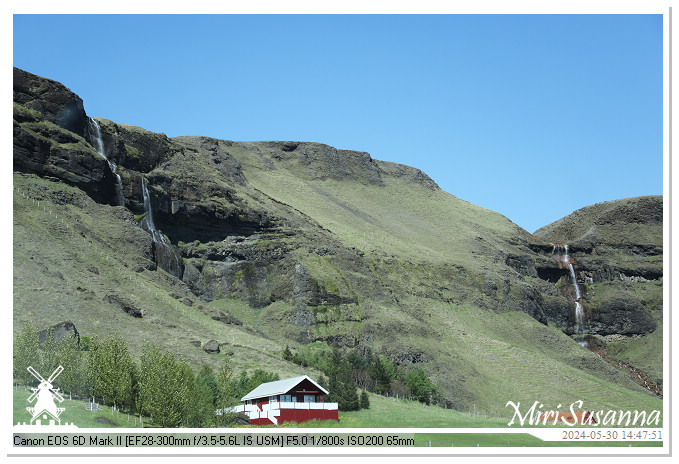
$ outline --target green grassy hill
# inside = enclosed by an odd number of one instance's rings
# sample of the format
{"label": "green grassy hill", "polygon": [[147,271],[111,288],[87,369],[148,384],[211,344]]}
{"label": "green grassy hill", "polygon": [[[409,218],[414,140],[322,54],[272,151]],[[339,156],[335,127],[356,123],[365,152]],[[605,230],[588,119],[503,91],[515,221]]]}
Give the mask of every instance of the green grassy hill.
{"label": "green grassy hill", "polygon": [[[282,302],[256,311],[238,300],[222,299],[202,304],[181,283],[161,270],[149,271],[135,250],[149,240],[123,208],[97,204],[75,188],[30,176],[16,174],[14,186],[31,199],[15,192],[14,317],[16,330],[29,320],[40,328],[65,320],[74,322],[80,333],[92,335],[121,334],[138,356],[143,343],[149,342],[179,354],[198,366],[206,362],[217,368],[221,357],[231,352],[232,365],[239,369],[265,368],[286,376],[313,374],[312,370],[282,360],[280,354],[285,345],[297,345],[290,340],[276,337],[279,329],[269,316],[279,310]],[[439,301],[420,296],[407,296],[398,305],[374,304],[369,323],[398,340],[378,339],[372,344],[372,350],[388,352],[396,345],[410,347],[428,355],[432,378],[441,391],[450,392],[452,407],[464,411],[477,410],[493,416],[506,416],[512,412],[504,406],[508,400],[529,403],[536,400],[553,405],[583,400],[588,408],[661,408],[661,401],[643,392],[627,376],[613,370],[556,328],[544,325],[522,312],[501,312]],[[105,300],[113,294],[144,310],[142,318],[134,318]],[[240,326],[215,321],[206,314],[214,307],[228,310],[244,323]],[[190,343],[195,340],[202,344],[213,339],[221,343],[222,354],[210,355]]]}
{"label": "green grassy hill", "polygon": [[[65,129],[44,100],[49,97],[34,91],[53,85],[57,94],[69,92],[45,79],[15,70],[13,315],[15,335],[28,320],[41,330],[63,321],[73,322],[82,336],[121,334],[137,359],[145,342],[186,358],[197,371],[204,362],[216,368],[227,355],[236,370],[262,368],[284,377],[306,374],[317,378],[319,371],[283,360],[282,353],[286,345],[295,351],[336,347],[347,352],[380,354],[404,372],[420,367],[435,384],[442,405],[464,413],[472,411],[497,418],[512,417],[507,401],[531,404],[536,400],[551,408],[581,400],[587,409],[662,409],[662,400],[573,340],[573,302],[566,291],[571,275],[552,258],[551,236],[531,235],[500,215],[442,192],[421,170],[372,159],[367,153],[348,151],[308,142],[236,142],[200,137],[172,138],[108,120],[99,120],[106,159],[116,163],[122,191],[107,161],[94,150],[90,121],[82,110],[80,123]],[[633,256],[617,250],[611,261],[597,261],[589,244],[572,245],[581,284],[585,288],[592,333],[603,340],[610,355],[640,363],[658,381],[662,357],[644,364],[647,354],[659,349],[662,314],[662,282],[656,274],[663,250],[636,243],[631,231],[623,246],[642,248],[647,256]],[[623,281],[613,279],[620,271],[642,287],[634,307],[620,306],[613,287]],[[156,227],[171,246],[154,243],[145,222],[149,200]],[[211,340],[219,342],[220,354],[207,354],[201,347]],[[615,250],[615,234],[608,234],[601,246]],[[633,269],[646,269],[643,283]]]}

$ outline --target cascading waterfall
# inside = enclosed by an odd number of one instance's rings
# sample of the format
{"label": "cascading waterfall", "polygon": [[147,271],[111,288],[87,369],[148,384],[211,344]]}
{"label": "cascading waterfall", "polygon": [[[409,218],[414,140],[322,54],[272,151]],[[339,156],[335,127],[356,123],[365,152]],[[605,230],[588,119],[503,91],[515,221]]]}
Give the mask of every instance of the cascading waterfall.
{"label": "cascading waterfall", "polygon": [[142,176],[142,189],[144,208],[145,214],[140,224],[144,229],[151,233],[156,259],[159,266],[175,276],[181,277],[182,270],[178,254],[173,246],[168,241],[162,233],[156,229],[153,217],[153,210],[147,180]]}
{"label": "cascading waterfall", "polygon": [[569,267],[570,272],[573,283],[576,293],[576,301],[581,299],[581,295],[580,290],[577,281],[576,276],[573,265],[570,261],[570,258],[568,254],[568,246],[566,243],[564,246],[565,253],[564,254],[564,261]]}
{"label": "cascading waterfall", "polygon": [[[140,223],[140,226],[149,232],[152,237],[154,254],[157,265],[171,274],[181,278],[183,271],[176,248],[169,242],[161,232],[157,230],[153,217],[153,211],[151,199],[146,179],[142,177],[142,191],[145,214]],[[117,191],[118,201],[121,206],[124,206],[124,201],[122,181],[117,171],[117,165],[106,157],[104,144],[99,123],[94,118],[88,118],[88,134],[92,144],[98,154],[102,156],[108,163],[111,170],[116,177],[118,186]]]}
{"label": "cascading waterfall", "polygon": [[153,241],[164,245],[168,245],[167,241],[164,236],[156,229],[153,217],[150,195],[148,189],[148,184],[146,179],[142,177],[142,188],[144,207],[145,215],[141,222],[141,225],[152,234]]}
{"label": "cascading waterfall", "polygon": [[88,126],[89,130],[95,150],[106,160],[111,170],[116,177],[117,181],[117,199],[119,205],[124,206],[124,200],[122,180],[119,174],[117,174],[117,165],[106,157],[100,126],[96,120],[88,117]]}
{"label": "cascading waterfall", "polygon": [[579,300],[582,298],[581,293],[578,285],[575,271],[568,252],[568,245],[554,245],[552,255],[561,255],[556,259],[568,266],[576,295],[575,306],[576,338],[577,342],[582,346],[587,346],[587,342],[585,338],[585,319],[584,310]]}

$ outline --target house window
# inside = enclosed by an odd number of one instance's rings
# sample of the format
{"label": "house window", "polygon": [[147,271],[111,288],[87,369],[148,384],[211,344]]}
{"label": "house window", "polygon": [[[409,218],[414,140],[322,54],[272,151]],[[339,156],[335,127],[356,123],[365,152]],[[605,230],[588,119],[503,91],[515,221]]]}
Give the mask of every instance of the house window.
{"label": "house window", "polygon": [[292,402],[292,398],[291,395],[281,395],[280,398],[281,398],[281,402]]}
{"label": "house window", "polygon": [[270,396],[269,399],[270,402],[275,402],[277,401],[277,397],[275,396]]}
{"label": "house window", "polygon": [[313,395],[304,395],[304,403],[310,403],[315,402],[315,396]]}

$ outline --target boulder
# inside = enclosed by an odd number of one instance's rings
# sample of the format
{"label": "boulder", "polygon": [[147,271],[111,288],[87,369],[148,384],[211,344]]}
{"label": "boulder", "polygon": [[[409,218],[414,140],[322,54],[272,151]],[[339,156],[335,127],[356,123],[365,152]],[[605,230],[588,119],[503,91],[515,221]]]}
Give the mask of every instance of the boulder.
{"label": "boulder", "polygon": [[121,309],[128,314],[136,318],[142,318],[143,314],[142,310],[138,308],[133,304],[129,302],[118,296],[111,295],[107,295],[103,300]]}
{"label": "boulder", "polygon": [[61,323],[54,325],[44,330],[38,332],[38,336],[39,344],[42,345],[46,340],[48,335],[51,330],[52,336],[52,340],[56,343],[60,343],[64,338],[74,334],[77,339],[79,345],[80,339],[79,334],[74,324],[70,321],[66,321]]}
{"label": "boulder", "polygon": [[204,344],[203,349],[204,351],[209,354],[218,354],[220,351],[219,343],[214,340],[212,340]]}
{"label": "boulder", "polygon": [[250,425],[250,420],[248,415],[243,413],[235,413],[232,419],[232,424],[235,425]]}

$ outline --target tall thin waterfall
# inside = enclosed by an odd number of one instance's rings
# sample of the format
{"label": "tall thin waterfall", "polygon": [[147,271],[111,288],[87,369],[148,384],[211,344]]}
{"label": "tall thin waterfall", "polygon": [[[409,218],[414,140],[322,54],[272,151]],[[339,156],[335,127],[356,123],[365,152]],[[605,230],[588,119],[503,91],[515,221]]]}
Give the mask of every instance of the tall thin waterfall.
{"label": "tall thin waterfall", "polygon": [[142,176],[142,191],[145,214],[140,224],[143,228],[151,233],[152,239],[154,245],[155,259],[157,264],[166,271],[180,278],[183,272],[178,253],[176,249],[156,227],[153,216],[153,209],[147,180]]}
{"label": "tall thin waterfall", "polygon": [[124,200],[122,180],[119,174],[117,174],[117,165],[106,157],[100,126],[98,122],[95,119],[88,117],[88,128],[92,139],[93,145],[98,154],[100,154],[107,161],[110,168],[117,180],[117,199],[119,205],[124,206]]}
{"label": "tall thin waterfall", "polygon": [[555,258],[560,262],[568,266],[575,291],[576,298],[574,303],[575,307],[576,337],[577,342],[582,346],[587,346],[587,342],[585,338],[585,319],[584,310],[580,301],[582,297],[579,286],[577,282],[576,274],[568,252],[568,244],[562,245],[554,245],[552,253]]}
{"label": "tall thin waterfall", "polygon": [[165,245],[169,245],[163,234],[162,234],[157,230],[153,219],[153,215],[151,203],[151,200],[148,189],[148,184],[145,178],[142,177],[142,188],[144,207],[145,215],[141,222],[141,225],[152,234],[153,241]]}
{"label": "tall thin waterfall", "polygon": [[565,252],[564,257],[564,261],[569,267],[570,272],[573,283],[576,293],[576,300],[580,300],[581,296],[580,290],[577,281],[576,276],[573,265],[570,260],[568,253],[568,246],[566,243],[564,246]]}

